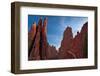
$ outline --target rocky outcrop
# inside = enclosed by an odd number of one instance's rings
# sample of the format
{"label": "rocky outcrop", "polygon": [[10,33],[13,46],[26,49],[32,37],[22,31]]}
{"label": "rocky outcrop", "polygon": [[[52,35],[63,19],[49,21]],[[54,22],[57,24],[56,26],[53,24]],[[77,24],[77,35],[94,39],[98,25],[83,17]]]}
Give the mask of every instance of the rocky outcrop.
{"label": "rocky outcrop", "polygon": [[47,58],[46,55],[47,57],[46,53],[47,49],[47,18],[45,18],[43,24],[41,36],[41,41],[40,39],[41,45],[41,52],[40,50],[41,59],[43,60]]}
{"label": "rocky outcrop", "polygon": [[47,55],[46,53],[47,57],[47,59],[50,59],[48,60],[53,59],[58,59],[58,53],[55,47],[54,46],[50,46],[48,43],[47,53],[46,51]]}
{"label": "rocky outcrop", "polygon": [[28,60],[40,60],[40,56],[41,44],[40,45],[41,35],[40,37],[42,30],[42,19],[40,19],[38,23],[38,26],[37,27],[35,36],[32,42],[31,48],[30,49],[30,53],[28,58],[30,59]]}
{"label": "rocky outcrop", "polygon": [[59,58],[65,59],[78,58],[86,58],[87,56],[87,37],[88,39],[87,34],[88,28],[87,30],[88,26],[88,23],[85,23],[82,28],[80,32],[77,32],[77,35],[73,38],[72,34],[71,27],[67,27],[67,28],[64,32],[63,39],[61,43],[61,47],[59,49]]}
{"label": "rocky outcrop", "polygon": [[36,25],[35,21],[32,25],[32,26],[28,34],[28,51],[29,49],[28,56],[30,53],[30,51],[32,43],[35,38],[34,38],[36,34]]}
{"label": "rocky outcrop", "polygon": [[29,39],[28,41],[29,45],[28,43],[29,48],[28,46],[29,53],[28,58],[30,60],[42,60],[49,59],[53,59],[57,58],[57,54],[58,55],[55,47],[49,45],[47,41],[47,18],[44,19],[43,26],[42,23],[42,18],[40,18],[40,19],[37,26],[36,27],[36,23],[34,23],[30,31],[28,36],[29,36],[28,40]]}
{"label": "rocky outcrop", "polygon": [[71,51],[75,54],[77,58],[86,58],[87,56],[87,38],[88,38],[87,34],[88,28],[87,30],[88,26],[88,23],[85,23],[82,28],[79,34],[79,31],[73,40],[72,47]]}
{"label": "rocky outcrop", "polygon": [[63,39],[61,43],[61,47],[59,49],[59,58],[64,58],[62,59],[66,58],[70,58],[70,54],[67,55],[68,52],[71,48],[71,46],[73,38],[72,28],[71,27],[67,27],[65,31],[64,30]]}

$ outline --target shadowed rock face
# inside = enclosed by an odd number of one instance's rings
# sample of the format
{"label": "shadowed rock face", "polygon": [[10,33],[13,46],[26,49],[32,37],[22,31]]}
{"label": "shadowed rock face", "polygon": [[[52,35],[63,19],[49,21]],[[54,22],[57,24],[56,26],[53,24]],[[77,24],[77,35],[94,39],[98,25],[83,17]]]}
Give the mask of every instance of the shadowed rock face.
{"label": "shadowed rock face", "polygon": [[87,35],[88,27],[88,23],[85,23],[82,28],[80,32],[77,32],[77,35],[73,38],[72,28],[71,27],[67,27],[64,32],[62,42],[61,40],[61,45],[58,51],[56,50],[55,46],[53,46],[49,45],[47,38],[47,23],[48,19],[46,17],[43,22],[41,17],[37,25],[36,25],[35,21],[32,25],[31,29],[28,34],[28,52],[29,50],[28,55],[28,60],[44,60],[59,59],[66,59],[81,58],[87,58]]}
{"label": "shadowed rock face", "polygon": [[42,61],[43,60],[47,58],[46,56],[48,55],[46,55],[47,47],[47,34],[46,36],[47,32],[46,30],[47,28],[47,18],[45,18],[43,24],[41,35],[41,50],[42,50],[40,54],[41,56]]}
{"label": "shadowed rock face", "polygon": [[72,47],[71,51],[75,54],[77,58],[86,58],[87,56],[87,38],[88,38],[87,34],[88,28],[87,30],[88,26],[88,23],[85,23],[82,28],[80,33],[77,33],[77,34],[73,40]]}
{"label": "shadowed rock face", "polygon": [[46,53],[47,57],[47,59],[58,59],[58,53],[55,47],[54,46],[50,46],[48,43],[47,53],[46,51],[47,55]]}
{"label": "shadowed rock face", "polygon": [[81,31],[82,32],[77,32],[77,35],[73,38],[72,30],[71,27],[67,27],[67,28],[64,32],[63,39],[61,43],[61,47],[59,49],[59,56],[58,54],[59,58],[65,59],[78,58],[87,58],[87,37],[88,39],[87,34],[87,32],[88,28],[87,30],[88,24],[89,23],[85,23],[82,28]]}

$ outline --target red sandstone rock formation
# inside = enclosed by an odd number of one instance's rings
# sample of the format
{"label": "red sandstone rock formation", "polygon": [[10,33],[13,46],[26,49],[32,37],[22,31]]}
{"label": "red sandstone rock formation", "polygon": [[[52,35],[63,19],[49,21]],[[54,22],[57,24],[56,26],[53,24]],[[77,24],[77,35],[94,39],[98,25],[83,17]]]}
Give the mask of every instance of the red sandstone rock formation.
{"label": "red sandstone rock formation", "polygon": [[40,60],[40,53],[41,47],[40,49],[41,46],[40,41],[41,37],[40,34],[41,36],[42,26],[42,19],[40,19],[38,23],[36,34],[34,39],[33,42],[31,50],[29,57],[29,60]]}
{"label": "red sandstone rock formation", "polygon": [[[47,18],[44,19],[43,26],[42,23],[42,17],[39,21],[39,22],[35,30],[36,30],[36,34],[34,31],[34,29],[33,29],[29,32],[29,36],[30,38],[28,39],[32,38],[34,39],[30,41],[32,41],[31,46],[30,48],[29,46],[29,53],[30,51],[29,56],[29,58],[28,56],[29,60],[39,60],[52,59],[57,58],[57,52],[55,48],[55,47],[49,45],[47,41]],[[34,33],[32,33],[32,37],[30,34],[32,30]],[[35,35],[33,38],[33,34],[35,33]]]}
{"label": "red sandstone rock formation", "polygon": [[67,27],[65,31],[64,30],[63,38],[61,44],[61,45],[58,51],[57,51],[55,47],[50,45],[49,44],[47,40],[47,18],[45,18],[43,24],[42,23],[42,19],[41,17],[38,23],[38,25],[35,24],[37,23],[33,23],[33,24],[30,31],[29,30],[28,37],[28,48],[29,52],[28,59],[31,60],[40,60],[55,59],[65,59],[80,58],[87,58],[87,37],[88,27],[88,23],[85,23],[82,28],[80,32],[77,32],[77,35],[73,38],[72,28],[71,27]]}
{"label": "red sandstone rock formation", "polygon": [[66,27],[68,28],[64,31],[64,36],[62,42],[61,41],[61,46],[59,50],[59,58],[65,59],[76,58],[86,58],[87,56],[87,31],[88,23],[85,23],[82,28],[80,32],[77,32],[77,34],[73,39],[72,33],[72,29],[70,27]]}
{"label": "red sandstone rock formation", "polygon": [[65,31],[64,30],[63,39],[61,43],[61,47],[59,49],[59,58],[64,59],[69,58],[73,58],[73,56],[71,52],[68,51],[70,51],[73,38],[72,29],[71,27],[67,27]]}
{"label": "red sandstone rock formation", "polygon": [[49,59],[58,59],[58,53],[55,47],[54,46],[50,46],[48,43],[47,53],[46,51],[47,59],[51,60]]}
{"label": "red sandstone rock formation", "polygon": [[[32,26],[28,34],[28,50],[32,49],[31,48],[32,43],[35,37],[36,31],[36,24],[35,21],[32,25]],[[29,53],[30,55],[30,50]]]}
{"label": "red sandstone rock formation", "polygon": [[73,40],[72,47],[71,51],[75,54],[77,58],[86,58],[87,56],[86,51],[87,53],[87,32],[88,28],[87,30],[88,27],[88,23],[85,23],[82,28],[79,34],[78,32],[77,34]]}
{"label": "red sandstone rock formation", "polygon": [[47,46],[47,18],[45,18],[43,24],[42,31],[41,35],[42,33],[41,38],[41,49],[40,53],[41,57],[42,60],[46,59],[47,54],[46,56]]}

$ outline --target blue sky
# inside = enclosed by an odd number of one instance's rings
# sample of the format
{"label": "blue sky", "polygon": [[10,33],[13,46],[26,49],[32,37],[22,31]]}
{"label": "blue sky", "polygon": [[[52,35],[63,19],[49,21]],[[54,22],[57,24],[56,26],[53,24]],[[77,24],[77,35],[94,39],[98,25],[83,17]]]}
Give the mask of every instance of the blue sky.
{"label": "blue sky", "polygon": [[28,31],[29,31],[31,27],[33,22],[36,22],[37,25],[40,18],[41,17],[42,17],[43,21],[46,16],[48,19],[47,30],[47,38],[50,45],[54,45],[57,49],[60,47],[61,41],[63,37],[63,33],[67,26],[73,27],[72,28],[73,32],[72,30],[74,37],[76,35],[77,31],[80,31],[82,26],[83,26],[84,23],[88,21],[88,18],[86,17],[82,17],[68,16],[47,16],[42,15],[44,16],[40,15],[28,15]]}

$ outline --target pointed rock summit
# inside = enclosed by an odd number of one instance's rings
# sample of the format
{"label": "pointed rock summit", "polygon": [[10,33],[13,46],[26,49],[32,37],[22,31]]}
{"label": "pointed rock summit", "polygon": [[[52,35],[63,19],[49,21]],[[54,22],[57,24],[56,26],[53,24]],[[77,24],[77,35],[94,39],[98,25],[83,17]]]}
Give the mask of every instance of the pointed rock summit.
{"label": "pointed rock summit", "polygon": [[29,37],[31,40],[35,38],[34,37],[36,32],[36,23],[35,21],[32,25],[31,29],[29,33],[30,37]]}
{"label": "pointed rock summit", "polygon": [[[72,28],[68,26],[64,32],[64,34],[63,34],[63,40],[61,41],[61,47],[59,48],[59,58],[64,59],[64,58],[69,58],[70,57],[70,55],[68,55],[68,51],[70,51],[71,45],[72,44],[72,40],[73,40],[73,33],[72,33]],[[69,57],[68,56],[69,56]]]}

